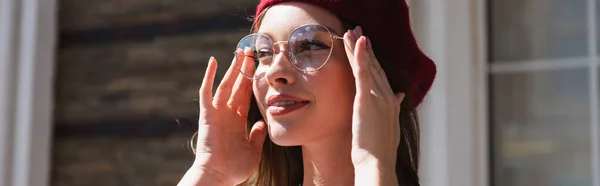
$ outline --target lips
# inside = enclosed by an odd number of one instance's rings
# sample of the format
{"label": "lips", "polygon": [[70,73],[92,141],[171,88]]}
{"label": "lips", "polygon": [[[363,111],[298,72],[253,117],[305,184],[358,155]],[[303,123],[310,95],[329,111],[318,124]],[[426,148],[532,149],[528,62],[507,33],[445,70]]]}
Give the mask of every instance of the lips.
{"label": "lips", "polygon": [[267,100],[268,107],[267,112],[273,116],[277,116],[286,114],[302,108],[310,103],[308,100],[297,97],[292,96],[290,95],[281,94],[277,95],[269,96]]}

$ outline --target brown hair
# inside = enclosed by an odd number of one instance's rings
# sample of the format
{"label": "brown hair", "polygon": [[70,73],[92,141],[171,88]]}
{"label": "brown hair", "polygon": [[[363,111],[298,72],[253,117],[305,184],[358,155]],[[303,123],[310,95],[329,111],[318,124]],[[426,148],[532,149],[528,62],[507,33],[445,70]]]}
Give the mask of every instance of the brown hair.
{"label": "brown hair", "polygon": [[[264,143],[261,160],[257,169],[249,179],[240,185],[273,186],[283,186],[281,185],[296,186],[302,184],[303,178],[303,164],[301,147],[297,146],[288,146],[290,147],[279,146],[273,143],[268,136]],[[418,117],[415,109],[410,106],[415,104],[406,99],[401,104],[400,120],[401,140],[397,149],[396,168],[396,173],[399,185],[404,186],[420,186],[418,174],[419,164],[419,139],[419,126]],[[256,103],[255,99],[251,99],[251,103],[247,121],[248,132],[251,129],[253,124],[263,118]],[[256,32],[268,7],[256,18],[255,24],[251,27],[251,32]],[[407,72],[400,70],[397,73],[405,74],[403,80],[403,85],[411,85],[410,80]],[[355,27],[340,19],[344,24],[345,30]],[[390,69],[384,69],[388,74]],[[376,50],[374,55],[378,56]],[[381,64],[382,60],[378,58]],[[412,95],[406,95],[407,98]],[[254,93],[251,97],[254,98]]]}

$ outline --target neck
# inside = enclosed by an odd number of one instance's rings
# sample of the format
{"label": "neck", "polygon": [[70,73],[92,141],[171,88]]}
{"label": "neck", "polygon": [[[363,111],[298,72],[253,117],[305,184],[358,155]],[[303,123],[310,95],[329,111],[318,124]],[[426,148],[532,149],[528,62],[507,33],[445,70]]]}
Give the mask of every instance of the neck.
{"label": "neck", "polygon": [[302,154],[304,171],[303,186],[333,186],[342,185],[346,186],[350,185],[354,185],[354,167],[351,160],[351,131],[337,133],[340,136],[330,135],[323,139],[315,140],[319,142],[308,144],[302,146]]}

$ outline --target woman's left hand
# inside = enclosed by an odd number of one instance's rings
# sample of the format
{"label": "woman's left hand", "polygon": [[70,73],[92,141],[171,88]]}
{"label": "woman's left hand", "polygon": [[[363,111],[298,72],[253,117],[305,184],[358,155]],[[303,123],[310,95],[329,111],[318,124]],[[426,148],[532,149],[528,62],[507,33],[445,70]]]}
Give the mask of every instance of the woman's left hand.
{"label": "woman's left hand", "polygon": [[352,130],[352,148],[351,153],[353,164],[357,167],[361,167],[365,166],[370,167],[375,166],[382,171],[394,171],[392,174],[395,175],[395,168],[397,151],[401,136],[399,116],[400,112],[400,105],[404,97],[404,93],[400,93],[394,94],[385,73],[377,60],[371,47],[370,42],[363,34],[361,28],[357,27],[356,29],[348,31],[344,36],[345,48],[355,79],[356,92],[353,109]]}

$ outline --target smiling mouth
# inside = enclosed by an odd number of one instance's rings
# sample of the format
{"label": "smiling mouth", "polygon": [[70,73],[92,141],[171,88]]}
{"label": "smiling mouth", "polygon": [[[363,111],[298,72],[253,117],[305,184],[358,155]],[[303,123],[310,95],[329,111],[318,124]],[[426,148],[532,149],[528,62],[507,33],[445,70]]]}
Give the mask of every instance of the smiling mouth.
{"label": "smiling mouth", "polygon": [[268,110],[269,114],[273,115],[274,116],[278,116],[286,114],[297,110],[306,106],[311,102],[307,101],[301,101],[287,100],[284,100],[280,101],[274,102],[271,104],[269,104]]}
{"label": "smiling mouth", "polygon": [[309,103],[309,101],[299,101],[289,100],[286,100],[282,101],[278,101],[273,103],[268,106],[271,106],[282,107],[290,105],[299,104]]}

